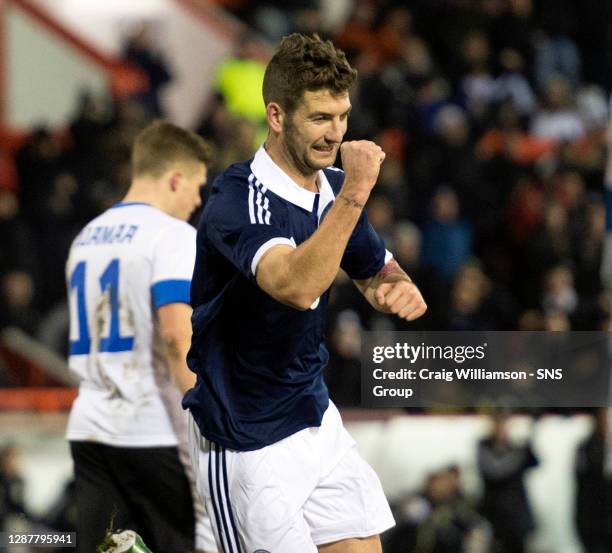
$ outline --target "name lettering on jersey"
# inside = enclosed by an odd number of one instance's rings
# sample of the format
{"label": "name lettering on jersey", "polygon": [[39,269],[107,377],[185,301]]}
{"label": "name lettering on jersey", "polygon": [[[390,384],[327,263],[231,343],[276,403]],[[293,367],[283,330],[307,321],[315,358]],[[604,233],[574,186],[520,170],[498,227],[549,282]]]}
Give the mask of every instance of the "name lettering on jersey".
{"label": "name lettering on jersey", "polygon": [[131,243],[139,227],[138,225],[132,225],[120,224],[109,226],[87,226],[78,236],[75,242],[75,246],[84,246],[123,243]]}

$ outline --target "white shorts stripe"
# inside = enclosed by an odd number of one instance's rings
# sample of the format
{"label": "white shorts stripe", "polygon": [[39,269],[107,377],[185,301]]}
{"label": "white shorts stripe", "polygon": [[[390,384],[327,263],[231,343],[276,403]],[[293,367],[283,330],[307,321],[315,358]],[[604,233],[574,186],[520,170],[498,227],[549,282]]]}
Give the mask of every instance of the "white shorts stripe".
{"label": "white shorts stripe", "polygon": [[219,512],[221,517],[225,540],[228,546],[227,553],[238,553],[234,546],[233,539],[233,533],[230,529],[228,512],[227,499],[224,492],[225,485],[222,481],[222,472],[220,446],[215,444],[215,458],[216,480],[217,495]]}
{"label": "white shorts stripe", "polygon": [[225,497],[225,504],[228,517],[227,519],[230,527],[229,539],[233,544],[237,553],[241,553],[241,550],[233,513],[230,500],[227,474],[226,453],[224,447],[221,446],[221,452],[222,472]]}
{"label": "white shorts stripe", "polygon": [[208,473],[209,487],[215,518],[215,523],[219,539],[222,549],[222,553],[243,553],[241,549],[234,517],[230,502],[225,449],[224,447],[207,441],[210,447]]}
{"label": "white shorts stripe", "polygon": [[210,449],[208,456],[208,488],[210,491],[210,496],[213,506],[213,511],[215,515],[215,519],[217,534],[219,537],[219,543],[224,551],[221,553],[229,553],[229,550],[226,545],[225,536],[223,532],[223,527],[221,523],[221,519],[219,517],[219,508],[217,505],[217,500],[215,497],[215,486],[213,486],[213,466],[214,462],[213,443],[208,442]]}

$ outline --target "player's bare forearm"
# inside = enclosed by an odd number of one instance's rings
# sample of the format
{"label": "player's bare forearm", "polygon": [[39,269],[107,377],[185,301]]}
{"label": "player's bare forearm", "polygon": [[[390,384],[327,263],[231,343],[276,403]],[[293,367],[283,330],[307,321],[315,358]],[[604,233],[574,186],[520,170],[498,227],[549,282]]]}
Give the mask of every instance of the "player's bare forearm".
{"label": "player's bare forearm", "polygon": [[419,290],[395,259],[391,259],[374,277],[366,280],[356,280],[355,284],[370,304],[377,310],[384,313],[396,315],[407,320],[413,320],[421,316],[426,312],[427,306]]}
{"label": "player's bare forearm", "polygon": [[172,374],[176,385],[183,394],[195,385],[196,375],[186,366],[186,358],[189,347],[188,343],[184,340],[178,340],[173,337],[165,336],[164,340],[166,356]]}
{"label": "player's bare forearm", "polygon": [[395,259],[392,259],[385,264],[377,274],[369,279],[361,280],[355,280],[354,282],[366,299],[376,310],[387,314],[391,313],[386,305],[381,305],[375,297],[375,293],[379,286],[386,283],[391,284],[403,280],[409,282],[413,282],[406,273],[399,265]]}
{"label": "player's bare forearm", "polygon": [[182,303],[172,303],[160,307],[157,311],[160,323],[161,336],[164,343],[164,350],[167,362],[175,382],[180,391],[184,393],[195,385],[196,375],[189,369],[186,363],[186,358],[191,342],[191,324],[190,319],[192,310],[189,305]]}
{"label": "player's bare forearm", "polygon": [[341,260],[352,232],[361,212],[363,205],[345,199],[339,195],[320,227],[311,237],[296,248],[272,251],[264,256],[257,271],[257,279],[259,286],[274,297],[299,309],[307,309],[330,287],[338,272]]}

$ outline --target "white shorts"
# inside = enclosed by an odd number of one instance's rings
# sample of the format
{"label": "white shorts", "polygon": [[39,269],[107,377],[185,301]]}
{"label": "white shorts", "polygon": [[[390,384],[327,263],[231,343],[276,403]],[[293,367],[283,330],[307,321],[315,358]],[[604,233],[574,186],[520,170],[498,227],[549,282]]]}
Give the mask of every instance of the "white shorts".
{"label": "white shorts", "polygon": [[307,428],[262,449],[244,452],[226,449],[203,438],[195,422],[191,419],[189,436],[193,465],[196,471],[198,489],[203,497],[212,520],[219,551],[226,553],[315,553],[319,545],[350,538],[360,538],[379,534],[395,524],[380,482],[374,471],[357,453],[355,442],[344,428],[337,408],[330,402],[320,427]]}

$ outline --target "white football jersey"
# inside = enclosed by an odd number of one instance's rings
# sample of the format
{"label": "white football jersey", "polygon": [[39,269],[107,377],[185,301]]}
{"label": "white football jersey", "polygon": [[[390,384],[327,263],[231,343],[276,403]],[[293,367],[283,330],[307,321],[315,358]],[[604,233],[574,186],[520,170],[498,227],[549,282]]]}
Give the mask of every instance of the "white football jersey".
{"label": "white football jersey", "polygon": [[188,302],[196,251],[195,228],[145,203],[130,202],[118,204],[90,222],[75,239],[71,247],[66,269],[70,312],[70,367],[80,378],[79,394],[72,407],[67,432],[68,440],[100,442],[109,445],[127,447],[173,446],[178,444],[177,435],[184,435],[185,416],[181,406],[181,394],[174,384],[164,353],[164,346],[155,309],[169,303]]}

